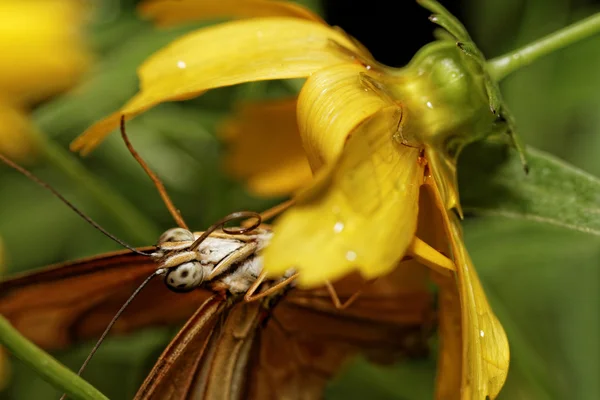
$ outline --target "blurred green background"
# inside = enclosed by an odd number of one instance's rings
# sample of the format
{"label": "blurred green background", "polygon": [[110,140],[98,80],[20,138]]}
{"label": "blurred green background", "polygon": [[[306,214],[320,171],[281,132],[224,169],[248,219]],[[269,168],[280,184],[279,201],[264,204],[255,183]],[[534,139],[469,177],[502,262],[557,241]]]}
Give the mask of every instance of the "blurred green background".
{"label": "blurred green background", "polygon": [[[600,399],[600,237],[523,219],[468,215],[464,224],[467,243],[491,302],[509,336],[512,356],[511,371],[500,399]],[[153,244],[160,233],[174,225],[148,178],[127,152],[118,135],[113,135],[86,159],[69,153],[67,145],[89,125],[121,106],[137,90],[136,68],[147,56],[193,26],[158,30],[136,16],[134,0],[104,1],[88,14],[83,34],[96,59],[75,89],[37,104],[32,116],[41,133],[36,152],[28,157],[27,166],[112,233],[135,246]],[[220,158],[223,148],[213,133],[235,100],[289,95],[300,87],[292,82],[273,82],[244,85],[218,90],[191,101],[162,105],[128,123],[128,132],[136,149],[160,176],[189,225],[199,230],[227,213],[241,209],[262,210],[280,199],[254,199],[242,186],[221,172]],[[508,78],[502,88],[526,143],[549,152],[598,177],[600,170],[600,36],[550,56]],[[0,238],[4,242],[7,274],[118,249],[47,192],[7,168],[0,166]],[[599,10],[597,3],[576,0],[472,0],[442,3],[461,16],[486,55],[494,57]],[[145,331],[107,340],[86,372],[86,378],[112,399],[130,399],[177,327]],[[435,353],[433,358],[382,369],[359,360],[330,385],[327,398],[431,399],[435,370]],[[380,59],[398,55],[391,63],[407,62],[415,46],[406,35],[379,34],[373,29],[382,24],[380,18],[389,18],[390,10],[371,2],[359,2],[363,31],[354,32],[346,16],[333,5],[311,1],[309,6],[329,12],[327,18],[366,42],[377,40]],[[13,359],[11,384],[0,395],[0,399],[28,399],[57,398],[61,394]],[[461,190],[477,193],[478,183],[464,178],[466,169],[476,168],[477,146],[467,149],[460,168]],[[89,350],[90,344],[55,355],[66,364],[76,370]],[[412,35],[425,43],[434,27],[419,10],[425,35]],[[397,16],[399,26],[412,21],[411,13]]]}

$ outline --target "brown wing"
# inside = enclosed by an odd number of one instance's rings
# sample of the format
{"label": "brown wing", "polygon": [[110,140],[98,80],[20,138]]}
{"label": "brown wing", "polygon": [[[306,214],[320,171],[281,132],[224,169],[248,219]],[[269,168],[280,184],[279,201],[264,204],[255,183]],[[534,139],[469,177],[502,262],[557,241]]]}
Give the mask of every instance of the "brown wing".
{"label": "brown wing", "polygon": [[[248,371],[248,391],[245,398],[256,399],[310,399],[321,398],[326,384],[353,355],[363,354],[378,362],[392,362],[408,356],[424,356],[428,350],[426,341],[432,331],[433,317],[432,308],[433,300],[424,283],[425,271],[422,266],[408,261],[387,277],[381,278],[366,288],[364,292],[354,303],[344,310],[336,310],[325,289],[305,290],[294,290],[272,310],[272,314],[260,336],[260,343],[256,343],[256,357]],[[334,285],[341,298],[348,298],[365,283],[360,277],[352,275]]]}
{"label": "brown wing", "polygon": [[135,400],[147,399],[164,400],[193,398],[194,382],[205,381],[210,369],[200,367],[213,354],[214,346],[213,340],[218,334],[218,324],[227,308],[226,302],[216,295],[206,300],[198,309],[167,347],[142,385],[135,396]]}
{"label": "brown wing", "polygon": [[[140,283],[156,269],[156,265],[150,258],[127,251],[122,251],[38,270],[0,282],[0,312],[23,334],[37,344],[47,349],[63,348],[78,340],[96,338],[100,335],[120,307]],[[131,331],[146,326],[181,322],[191,315],[208,296],[208,292],[198,290],[185,294],[174,293],[168,290],[160,278],[155,278],[135,299],[114,326],[113,333]]]}
{"label": "brown wing", "polygon": [[[427,352],[426,340],[430,332],[432,299],[420,277],[427,273],[418,265],[407,264],[390,275],[372,284],[354,304],[345,310],[338,310],[333,306],[326,289],[304,290],[291,290],[274,308],[259,302],[251,303],[224,301],[215,297],[204,304],[167,348],[137,394],[136,400],[157,399],[189,400],[194,399],[228,400],[237,399],[311,399],[320,398],[326,383],[350,357],[358,353],[364,353],[383,361],[391,361],[407,355],[423,355]],[[351,276],[335,285],[340,297],[348,297],[365,283],[356,276]]]}

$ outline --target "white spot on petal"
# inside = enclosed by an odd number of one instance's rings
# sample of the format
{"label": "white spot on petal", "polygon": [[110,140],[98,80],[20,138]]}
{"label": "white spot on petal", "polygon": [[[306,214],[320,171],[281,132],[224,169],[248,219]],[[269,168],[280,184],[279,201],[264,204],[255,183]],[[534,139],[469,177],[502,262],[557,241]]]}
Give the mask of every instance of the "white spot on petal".
{"label": "white spot on petal", "polygon": [[426,104],[428,108],[433,109],[433,106],[431,102],[429,101],[427,101]]}
{"label": "white spot on petal", "polygon": [[352,251],[348,251],[346,254],[346,259],[351,262],[356,260],[357,256],[356,252]]}
{"label": "white spot on petal", "polygon": [[485,336],[485,334],[483,330],[480,330],[480,336],[483,337]]}
{"label": "white spot on petal", "polygon": [[185,69],[187,66],[187,65],[184,61],[180,60],[177,63],[177,67],[181,69]]}
{"label": "white spot on petal", "polygon": [[344,223],[340,221],[339,221],[337,222],[336,222],[333,228],[334,232],[337,233],[341,233],[344,228]]}

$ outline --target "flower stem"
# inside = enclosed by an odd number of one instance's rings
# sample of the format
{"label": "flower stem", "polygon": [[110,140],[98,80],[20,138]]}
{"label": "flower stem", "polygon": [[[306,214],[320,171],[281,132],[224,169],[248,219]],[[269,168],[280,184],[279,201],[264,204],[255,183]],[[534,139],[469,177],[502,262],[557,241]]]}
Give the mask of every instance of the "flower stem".
{"label": "flower stem", "polygon": [[576,42],[590,37],[600,32],[600,12],[557,31],[514,51],[499,57],[493,59],[488,62],[488,70],[491,76],[494,80],[499,81],[503,79],[511,73],[523,67],[528,65],[539,58]]}
{"label": "flower stem", "polygon": [[0,316],[0,341],[12,354],[18,358],[28,366],[36,371],[42,378],[61,390],[68,394],[70,399],[93,400],[109,400],[102,393],[41,349],[23,337],[4,317]]}
{"label": "flower stem", "polygon": [[115,192],[106,184],[88,172],[78,160],[70,153],[42,135],[35,132],[34,137],[39,150],[48,161],[78,183],[79,187],[91,194],[107,212],[114,216],[115,220],[128,235],[130,239],[145,245],[154,240],[160,233],[156,225],[139,212],[137,208]]}

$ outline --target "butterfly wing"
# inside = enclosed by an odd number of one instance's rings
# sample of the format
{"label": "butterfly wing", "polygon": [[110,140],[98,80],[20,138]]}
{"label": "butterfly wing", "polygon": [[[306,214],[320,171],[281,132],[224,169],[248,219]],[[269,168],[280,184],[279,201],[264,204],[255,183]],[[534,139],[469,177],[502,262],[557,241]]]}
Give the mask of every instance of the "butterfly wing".
{"label": "butterfly wing", "polygon": [[[210,299],[203,305],[166,349],[138,392],[136,400],[159,399],[187,400],[196,399],[312,399],[321,397],[326,383],[353,354],[365,353],[381,361],[391,361],[403,356],[422,355],[428,350],[425,341],[430,331],[432,298],[415,274],[426,274],[424,268],[407,264],[400,267],[389,276],[373,283],[358,300],[345,310],[336,310],[325,289],[291,290],[276,304],[255,302],[250,303]],[[346,299],[365,283],[358,275],[353,275],[335,284],[339,296]]]}
{"label": "butterfly wing", "polygon": [[[66,347],[77,341],[98,337],[121,306],[139,285],[156,269],[156,265],[150,258],[128,251],[122,251],[47,268],[19,276],[0,282],[0,311],[20,332],[40,346],[49,349],[58,349]],[[113,327],[113,332],[128,332],[145,326],[176,323],[186,320],[208,296],[208,292],[198,290],[185,294],[180,294],[169,291],[160,279],[154,279],[136,298]]]}
{"label": "butterfly wing", "polygon": [[[194,396],[194,386],[206,382],[211,373],[209,368],[202,368],[204,363],[208,362],[214,353],[214,338],[218,336],[218,327],[224,312],[229,311],[226,302],[220,297],[215,295],[207,299],[197,310],[167,347],[136,394],[135,400],[143,400],[154,399],[159,400],[197,398],[203,398]],[[201,387],[197,391],[202,391]]]}
{"label": "butterfly wing", "polygon": [[[381,278],[366,288],[361,296],[347,308],[342,310],[336,309],[325,289],[295,290],[272,310],[272,314],[260,336],[260,342],[256,347],[257,358],[248,370],[248,398],[257,399],[273,398],[308,399],[320,398],[327,383],[354,355],[362,354],[374,361],[385,363],[396,361],[404,357],[425,356],[428,350],[426,341],[433,328],[432,298],[423,283],[416,275],[427,274],[423,267],[412,262],[401,264],[399,268],[386,277]],[[365,283],[357,274],[344,278],[335,285],[339,298],[348,298]]]}

